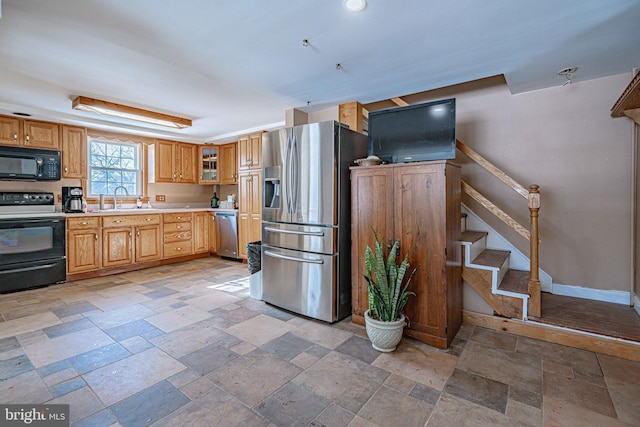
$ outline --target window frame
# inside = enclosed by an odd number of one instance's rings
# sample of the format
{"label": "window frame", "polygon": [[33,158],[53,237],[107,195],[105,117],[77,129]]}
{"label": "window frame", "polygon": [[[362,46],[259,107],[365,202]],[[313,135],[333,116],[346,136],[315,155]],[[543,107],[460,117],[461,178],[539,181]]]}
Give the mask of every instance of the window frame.
{"label": "window frame", "polygon": [[[146,159],[147,152],[146,145],[137,141],[125,140],[118,138],[106,137],[95,135],[88,135],[87,142],[87,166],[86,195],[85,197],[88,201],[97,200],[100,193],[92,194],[93,190],[93,183],[91,177],[91,173],[94,168],[99,169],[107,169],[109,168],[96,167],[92,166],[91,159],[91,148],[93,143],[102,143],[123,146],[132,146],[136,149],[135,160],[137,164],[136,169],[111,168],[115,170],[135,171],[137,183],[135,193],[131,194],[127,197],[124,193],[120,193],[124,200],[135,200],[138,196],[145,197],[147,193],[147,184],[145,181],[146,174],[145,173],[147,160]],[[110,193],[102,193],[106,195],[113,195]]]}

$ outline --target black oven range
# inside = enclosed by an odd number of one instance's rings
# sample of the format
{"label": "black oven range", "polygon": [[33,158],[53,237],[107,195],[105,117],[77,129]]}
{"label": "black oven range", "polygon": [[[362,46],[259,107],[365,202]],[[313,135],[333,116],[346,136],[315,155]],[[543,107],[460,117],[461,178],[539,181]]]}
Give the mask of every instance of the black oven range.
{"label": "black oven range", "polygon": [[66,278],[65,233],[65,217],[63,213],[55,213],[54,193],[40,192],[27,193],[23,192],[0,192],[0,293],[4,293],[65,282]]}

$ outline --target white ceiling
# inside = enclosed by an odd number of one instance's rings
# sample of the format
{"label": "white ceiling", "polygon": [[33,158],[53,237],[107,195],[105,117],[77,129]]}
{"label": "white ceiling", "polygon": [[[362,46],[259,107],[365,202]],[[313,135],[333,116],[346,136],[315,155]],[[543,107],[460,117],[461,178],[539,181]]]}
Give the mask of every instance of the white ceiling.
{"label": "white ceiling", "polygon": [[[95,127],[117,126],[125,131],[197,142],[212,141],[245,132],[282,126],[286,109],[295,108],[311,112],[354,100],[366,103],[502,74],[513,94],[564,84],[565,79],[556,72],[568,66],[578,66],[574,82],[627,72],[640,65],[640,2],[636,0],[456,0],[438,1],[412,0],[368,0],[368,7],[358,14],[344,10],[341,0],[2,0],[0,27],[0,113],[25,112],[40,118]],[[78,94],[193,119],[192,128],[175,131],[96,116],[71,109],[71,100]]]}

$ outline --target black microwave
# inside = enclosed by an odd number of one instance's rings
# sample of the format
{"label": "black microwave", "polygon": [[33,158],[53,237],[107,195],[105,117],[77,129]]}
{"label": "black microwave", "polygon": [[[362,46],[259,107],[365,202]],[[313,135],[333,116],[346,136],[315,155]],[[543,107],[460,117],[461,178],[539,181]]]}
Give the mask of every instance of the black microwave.
{"label": "black microwave", "polygon": [[32,148],[5,146],[0,146],[0,179],[9,180],[25,180],[38,181],[61,180],[61,151]]}

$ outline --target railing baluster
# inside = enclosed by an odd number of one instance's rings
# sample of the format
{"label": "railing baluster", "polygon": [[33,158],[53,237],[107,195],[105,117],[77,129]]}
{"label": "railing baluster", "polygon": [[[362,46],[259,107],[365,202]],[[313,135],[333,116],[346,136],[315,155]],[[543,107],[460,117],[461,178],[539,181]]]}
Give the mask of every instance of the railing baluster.
{"label": "railing baluster", "polygon": [[538,225],[538,217],[540,205],[539,185],[529,185],[528,207],[530,212],[530,276],[528,284],[528,290],[530,297],[528,310],[530,316],[541,317],[540,291],[539,268],[539,261],[538,252],[539,248]]}

